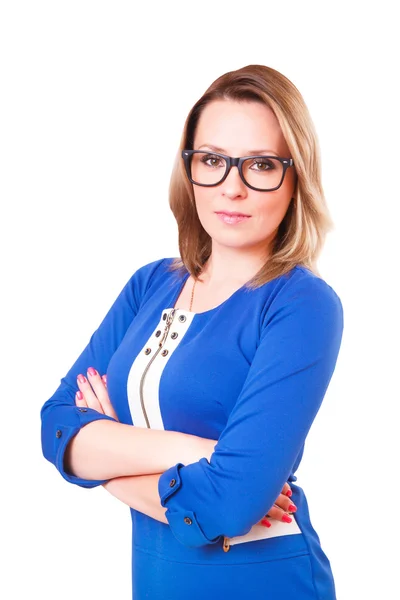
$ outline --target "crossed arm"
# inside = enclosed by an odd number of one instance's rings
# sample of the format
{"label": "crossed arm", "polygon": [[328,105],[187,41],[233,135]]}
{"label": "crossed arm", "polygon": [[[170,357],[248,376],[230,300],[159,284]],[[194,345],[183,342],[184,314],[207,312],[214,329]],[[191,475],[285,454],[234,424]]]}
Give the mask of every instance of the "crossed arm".
{"label": "crossed arm", "polygon": [[[179,462],[186,464],[194,463],[204,457],[210,459],[217,441],[179,432],[135,427],[119,423],[106,389],[105,376],[101,378],[96,370],[93,375],[88,370],[88,377],[85,382],[76,381],[83,398],[75,397],[76,406],[90,407],[116,420],[100,420],[87,424],[70,442],[64,454],[64,468],[72,475],[84,478],[109,479],[101,485],[112,495],[127,505],[165,524],[169,524],[165,514],[167,509],[161,505],[158,487],[160,477],[164,471]],[[280,519],[291,504],[289,486],[286,482],[277,501],[281,507],[274,505],[268,513],[271,517]]]}
{"label": "crossed arm", "polygon": [[[160,477],[164,471],[177,462],[189,464],[205,457],[209,460],[217,441],[178,432],[146,429],[103,420],[99,420],[85,426],[71,441],[66,451],[64,464],[70,473],[83,477],[96,477],[103,478],[123,470],[133,470],[138,474],[113,476],[101,486],[123,503],[165,524],[169,524],[165,514],[167,509],[161,505],[158,488]],[[287,493],[291,488],[286,482],[276,502],[280,505],[273,506],[267,514],[272,517],[280,520],[292,503]],[[134,450],[140,445],[140,453]],[[72,470],[71,463],[77,466]],[[113,448],[111,453],[107,448]]]}
{"label": "crossed arm", "polygon": [[109,399],[105,383],[97,371],[92,376],[88,370],[88,376],[85,382],[76,381],[83,397],[75,399],[77,406],[92,408],[111,417],[116,420],[99,420],[89,423],[79,431],[77,435],[70,440],[64,455],[64,468],[73,476],[91,479],[108,479],[102,485],[110,493],[127,505],[155,519],[168,524],[165,514],[166,510],[161,504],[158,489],[158,481],[163,472],[178,462],[189,464],[197,461],[204,457],[209,459],[217,441],[175,431],[157,430],[130,426],[119,422]]}

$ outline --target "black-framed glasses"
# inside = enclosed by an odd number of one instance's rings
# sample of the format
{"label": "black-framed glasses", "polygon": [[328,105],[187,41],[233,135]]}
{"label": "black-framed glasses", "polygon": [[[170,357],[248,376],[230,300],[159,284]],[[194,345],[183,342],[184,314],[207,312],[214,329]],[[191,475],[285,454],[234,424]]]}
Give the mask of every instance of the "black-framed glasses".
{"label": "black-framed glasses", "polygon": [[249,188],[258,191],[274,191],[281,186],[286,172],[289,167],[294,166],[293,158],[286,158],[262,155],[238,157],[233,157],[209,151],[183,149],[182,154],[187,175],[192,184],[208,187],[219,185],[226,179],[232,166],[237,166],[242,180]]}

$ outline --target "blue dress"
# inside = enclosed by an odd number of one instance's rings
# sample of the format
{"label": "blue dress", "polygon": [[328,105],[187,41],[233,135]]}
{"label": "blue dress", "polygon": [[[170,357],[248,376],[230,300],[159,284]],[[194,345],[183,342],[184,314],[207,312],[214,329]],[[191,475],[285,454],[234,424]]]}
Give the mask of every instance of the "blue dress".
{"label": "blue dress", "polygon": [[[302,265],[254,290],[242,286],[220,305],[202,313],[173,308],[189,275],[167,269],[173,258],[162,258],[142,266],[129,279],[79,357],[41,410],[43,454],[68,482],[90,488],[105,482],[74,477],[63,469],[63,455],[68,442],[85,424],[97,419],[113,419],[90,408],[80,408],[75,406],[76,376],[92,366],[102,374],[107,373],[108,392],[120,421],[131,425],[177,431],[217,440],[213,455],[190,464],[176,463],[161,475],[158,488],[161,505],[166,508],[167,525],[132,508],[132,597],[136,600],[199,600],[219,598],[262,600],[336,600],[335,587],[330,563],[311,523],[305,494],[294,476],[302,458],[306,437],[319,409],[335,368],[343,333],[343,307],[334,289]],[[272,506],[287,480],[290,484],[297,509],[289,525],[272,518],[270,529],[257,524]]]}

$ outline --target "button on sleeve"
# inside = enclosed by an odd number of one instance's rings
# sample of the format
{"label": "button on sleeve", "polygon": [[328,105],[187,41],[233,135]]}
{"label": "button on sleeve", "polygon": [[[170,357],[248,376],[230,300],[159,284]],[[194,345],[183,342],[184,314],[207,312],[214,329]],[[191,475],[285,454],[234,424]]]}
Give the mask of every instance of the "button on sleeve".
{"label": "button on sleeve", "polygon": [[166,501],[170,495],[171,495],[180,487],[181,483],[181,479],[179,473],[180,468],[184,467],[183,463],[178,463],[163,473],[160,478],[158,487],[160,496],[161,505],[164,507],[166,506]]}

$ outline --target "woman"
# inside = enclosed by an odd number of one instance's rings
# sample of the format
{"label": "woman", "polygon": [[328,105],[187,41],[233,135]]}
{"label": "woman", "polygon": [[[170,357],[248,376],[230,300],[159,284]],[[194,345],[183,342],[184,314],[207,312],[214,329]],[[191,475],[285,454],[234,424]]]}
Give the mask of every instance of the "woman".
{"label": "woman", "polygon": [[306,497],[294,474],[301,461],[305,440],[334,372],[343,332],[343,309],[337,293],[320,277],[315,264],[332,223],[323,195],[317,139],[309,113],[297,88],[275,69],[253,64],[219,77],[193,107],[186,121],[170,185],[170,205],[179,229],[179,258],[162,258],[141,267],[133,274],[55,393],[41,408],[43,456],[52,461],[66,480],[86,488],[100,485],[132,508],[132,579],[134,600],[220,598],[334,600],[335,588],[330,564],[310,520]]}

